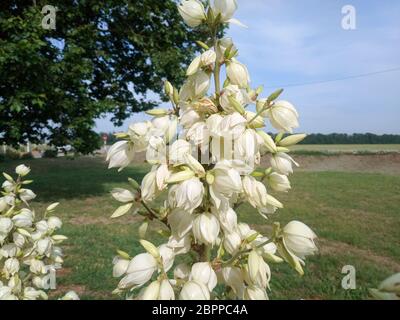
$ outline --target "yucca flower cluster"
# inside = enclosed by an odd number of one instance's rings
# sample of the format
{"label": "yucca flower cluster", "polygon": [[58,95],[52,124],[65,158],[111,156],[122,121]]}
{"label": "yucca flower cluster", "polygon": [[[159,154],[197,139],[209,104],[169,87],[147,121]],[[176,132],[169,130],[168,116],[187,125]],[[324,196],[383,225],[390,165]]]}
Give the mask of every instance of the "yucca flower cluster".
{"label": "yucca flower cluster", "polygon": [[[29,201],[33,200],[37,195],[31,190],[25,187],[34,181],[25,179],[31,169],[24,165],[18,165],[15,171],[17,175],[15,179],[7,173],[3,173],[5,180],[2,186],[0,201],[0,300],[27,300],[48,299],[46,291],[55,287],[55,280],[56,270],[62,267],[63,259],[63,254],[59,244],[67,238],[56,233],[62,227],[62,221],[53,215],[58,203],[54,203],[47,207],[43,215],[39,217],[29,205]],[[77,299],[77,295],[73,292],[69,292],[63,299]]]}
{"label": "yucca flower cluster", "polygon": [[[238,219],[236,211],[241,204],[248,203],[268,222],[276,211],[284,205],[269,192],[287,192],[291,187],[288,177],[298,165],[288,154],[289,147],[304,139],[305,134],[291,134],[298,125],[298,113],[291,103],[278,99],[283,90],[278,90],[265,98],[261,97],[262,87],[251,89],[248,68],[238,60],[238,50],[231,38],[218,39],[217,34],[222,24],[235,22],[240,24],[233,16],[237,8],[236,0],[214,0],[207,9],[198,0],[185,0],[177,8],[188,26],[196,27],[203,23],[209,27],[211,39],[208,44],[198,41],[203,51],[188,67],[186,81],[179,90],[165,80],[165,93],[169,96],[172,106],[171,110],[157,109],[146,112],[153,117],[151,121],[132,124],[127,132],[116,134],[121,139],[108,150],[109,167],[122,169],[130,164],[138,152],[146,152],[146,161],[153,166],[140,184],[131,178],[131,190],[119,188],[112,190],[112,196],[122,204],[111,217],[116,218],[128,213],[140,213],[146,218],[139,229],[140,242],[146,251],[133,257],[120,250],[114,260],[114,277],[122,277],[115,292],[130,298],[149,299],[253,299],[268,299],[267,291],[271,277],[270,264],[286,261],[302,276],[305,256],[316,253],[315,233],[302,222],[292,221],[282,228],[278,222],[273,222],[269,236],[263,235]],[[155,220],[164,226],[160,233],[167,237],[166,243],[156,246],[145,239],[148,224]],[[190,255],[195,261],[190,265],[173,263],[178,255]],[[270,156],[270,168],[259,169],[261,157]],[[160,207],[153,207],[151,202],[160,196],[167,200]],[[279,132],[273,137],[265,132],[268,123]],[[227,76],[223,83],[220,79],[222,72]],[[211,87],[215,93],[208,96]],[[225,289],[216,290],[217,284]]]}

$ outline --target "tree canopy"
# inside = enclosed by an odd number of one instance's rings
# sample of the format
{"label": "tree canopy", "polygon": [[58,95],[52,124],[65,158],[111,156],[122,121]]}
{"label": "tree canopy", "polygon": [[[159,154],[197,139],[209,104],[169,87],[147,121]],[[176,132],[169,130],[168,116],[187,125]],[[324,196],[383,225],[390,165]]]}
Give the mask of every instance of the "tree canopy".
{"label": "tree canopy", "polygon": [[50,3],[57,8],[55,30],[42,28],[42,20],[46,14],[40,11],[49,1],[35,1],[1,0],[0,5],[0,143],[13,144],[44,141],[60,146],[70,144],[79,152],[87,153],[95,149],[99,143],[98,135],[93,131],[95,119],[106,113],[112,113],[115,124],[120,125],[130,114],[152,108],[156,103],[148,93],[162,94],[163,80],[167,79],[178,87],[184,79],[184,68],[191,60],[197,49],[195,40],[207,40],[207,34],[201,29],[195,33],[189,31],[177,12],[176,1],[132,0],[128,1],[116,0],[101,1],[95,0],[65,1],[55,0]]}

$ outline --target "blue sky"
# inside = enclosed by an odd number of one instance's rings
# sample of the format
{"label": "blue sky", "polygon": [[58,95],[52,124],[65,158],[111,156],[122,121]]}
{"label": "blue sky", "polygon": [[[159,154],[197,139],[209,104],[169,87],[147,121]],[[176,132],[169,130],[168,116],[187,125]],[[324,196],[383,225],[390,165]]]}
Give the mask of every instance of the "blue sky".
{"label": "blue sky", "polygon": [[[282,85],[285,90],[281,98],[291,101],[300,112],[300,128],[296,131],[311,133],[319,132],[324,133],[337,132],[346,133],[363,132],[400,134],[400,71],[384,73],[370,76],[346,80],[301,86],[284,86],[291,84],[298,84],[335,79],[395,68],[400,68],[400,1],[394,0],[301,0],[238,0],[239,8],[235,17],[248,26],[247,29],[232,25],[227,34],[232,37],[239,50],[239,60],[248,66],[251,76],[251,84],[254,88],[262,84],[265,86],[264,96]],[[343,16],[341,8],[346,5],[353,5],[356,10],[356,30],[344,30],[341,23]],[[136,114],[119,128],[114,128],[108,117],[97,120],[97,131],[125,130],[130,122],[143,120],[146,116],[142,114]]]}

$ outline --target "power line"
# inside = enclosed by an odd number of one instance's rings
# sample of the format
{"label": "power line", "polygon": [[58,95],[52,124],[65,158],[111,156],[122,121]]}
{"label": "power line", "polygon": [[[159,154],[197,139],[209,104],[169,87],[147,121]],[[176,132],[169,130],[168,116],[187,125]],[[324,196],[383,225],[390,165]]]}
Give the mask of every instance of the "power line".
{"label": "power line", "polygon": [[340,81],[352,79],[361,78],[375,75],[387,73],[392,72],[400,71],[400,67],[396,67],[398,68],[389,69],[373,72],[355,75],[348,76],[334,79],[331,79],[319,81],[314,81],[299,83],[295,83],[283,85],[266,86],[265,88],[276,88],[295,87],[312,85]]}

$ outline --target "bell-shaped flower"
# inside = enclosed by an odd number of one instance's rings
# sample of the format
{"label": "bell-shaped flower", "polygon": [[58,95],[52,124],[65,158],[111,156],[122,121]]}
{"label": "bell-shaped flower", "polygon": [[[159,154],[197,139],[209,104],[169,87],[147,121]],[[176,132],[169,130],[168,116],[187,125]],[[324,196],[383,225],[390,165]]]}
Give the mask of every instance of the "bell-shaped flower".
{"label": "bell-shaped flower", "polygon": [[210,300],[210,293],[206,285],[201,282],[193,280],[186,282],[182,288],[182,289],[179,296],[180,300]]}
{"label": "bell-shaped flower", "polygon": [[267,287],[271,276],[271,272],[269,266],[265,262],[261,256],[257,253],[258,252],[254,250],[250,252],[248,257],[247,272],[246,276],[247,276],[249,281],[253,284],[259,287],[263,288]]}
{"label": "bell-shaped flower", "polygon": [[12,293],[12,289],[10,287],[6,286],[2,286],[0,282],[0,300],[18,300],[18,298]]}
{"label": "bell-shaped flower", "polygon": [[272,172],[268,177],[268,182],[272,189],[279,192],[287,192],[291,187],[288,177],[285,175],[280,174],[275,172]]}
{"label": "bell-shaped flower", "polygon": [[135,152],[134,148],[132,143],[128,141],[118,141],[110,147],[108,151],[106,161],[109,161],[109,165],[108,168],[119,168],[119,172],[120,171],[131,163],[134,158]]}
{"label": "bell-shaped flower", "polygon": [[214,15],[216,15],[220,14],[222,23],[223,22],[228,22],[232,18],[234,14],[237,9],[237,4],[236,0],[214,0],[212,8],[213,8]]}
{"label": "bell-shaped flower", "polygon": [[7,278],[15,274],[19,271],[20,267],[20,266],[19,262],[17,258],[8,258],[4,263],[3,271],[5,274]]}
{"label": "bell-shaped flower", "polygon": [[0,261],[2,257],[7,258],[15,257],[20,251],[18,247],[13,243],[9,243],[4,245],[0,248]]}
{"label": "bell-shaped flower", "polygon": [[298,119],[299,115],[294,107],[291,103],[281,100],[283,101],[276,101],[268,110],[267,115],[273,127],[278,130],[282,132],[286,132],[293,133],[293,128],[297,128],[299,126]]}
{"label": "bell-shaped flower", "polygon": [[210,246],[214,245],[217,240],[220,228],[218,220],[213,214],[209,213],[203,213],[197,215],[194,219],[193,224],[193,228],[192,228],[194,236],[198,243],[204,244]]}
{"label": "bell-shaped flower", "polygon": [[182,139],[177,139],[171,146],[169,150],[169,162],[172,164],[176,165],[185,164],[185,155],[191,153],[191,148],[190,143]]}
{"label": "bell-shaped flower", "polygon": [[226,71],[226,72],[231,84],[236,85],[237,85],[241,88],[247,88],[249,84],[250,80],[250,78],[248,70],[246,66],[235,59],[233,58],[231,61],[227,62]]}
{"label": "bell-shaped flower", "polygon": [[47,237],[46,238],[40,239],[36,242],[36,250],[39,255],[44,255],[48,257],[50,256],[52,248],[53,243],[51,239],[52,238]]}
{"label": "bell-shaped flower", "polygon": [[243,299],[243,295],[245,287],[243,273],[241,269],[237,267],[224,267],[222,270],[222,276],[224,281],[227,286],[231,287],[234,292],[239,299]]}
{"label": "bell-shaped flower", "polygon": [[169,200],[171,204],[175,204],[176,207],[191,212],[198,207],[199,207],[202,202],[204,193],[204,187],[199,178],[195,177],[184,181],[179,184],[175,185],[170,189]]}
{"label": "bell-shaped flower", "polygon": [[186,24],[193,28],[198,26],[206,19],[206,15],[204,7],[201,1],[195,0],[183,0],[178,7],[178,10],[180,14],[184,20]]}
{"label": "bell-shaped flower", "polygon": [[62,227],[62,223],[61,219],[55,216],[50,216],[47,222],[49,227],[49,229],[56,230],[61,228]]}
{"label": "bell-shaped flower", "polygon": [[222,91],[220,97],[220,102],[221,106],[226,112],[231,113],[237,111],[233,105],[232,106],[232,101],[230,97],[235,99],[243,108],[246,104],[250,103],[250,101],[247,94],[245,90],[241,89],[236,85],[230,85],[226,86]]}
{"label": "bell-shaped flower", "polygon": [[236,139],[241,136],[244,132],[246,127],[246,119],[237,112],[235,112],[231,114],[224,117],[219,124],[218,128],[216,129],[218,130],[217,134],[213,133],[214,135],[218,135],[232,140]]}
{"label": "bell-shaped flower", "polygon": [[240,193],[242,190],[242,182],[240,174],[235,163],[236,162],[224,160],[216,164],[213,170],[213,180],[210,186],[210,194],[213,202],[218,210],[228,210],[229,206],[229,200],[233,195],[235,193]]}
{"label": "bell-shaped flower", "polygon": [[381,282],[378,288],[380,291],[397,294],[398,295],[398,299],[400,299],[400,273],[396,273]]}
{"label": "bell-shaped flower", "polygon": [[265,185],[251,176],[245,176],[243,179],[243,190],[247,200],[254,208],[261,209],[265,208],[267,205],[267,191]]}
{"label": "bell-shaped flower", "polygon": [[24,209],[21,209],[20,213],[16,215],[12,218],[13,222],[16,227],[26,228],[31,226],[33,222],[33,215],[32,211],[26,208],[22,208]]}
{"label": "bell-shaped flower", "polygon": [[157,187],[157,172],[156,168],[153,167],[152,171],[149,172],[143,179],[141,185],[141,196],[144,202],[148,202],[152,201],[155,197],[158,191],[159,191]]}
{"label": "bell-shaped flower", "polygon": [[275,172],[285,175],[289,175],[289,174],[293,173],[293,171],[292,164],[293,164],[298,167],[298,163],[293,160],[290,156],[285,153],[281,152],[272,155],[271,159],[270,160],[271,166]]}
{"label": "bell-shaped flower", "polygon": [[118,287],[122,289],[140,286],[144,284],[151,279],[152,275],[156,271],[157,267],[157,262],[153,256],[148,253],[141,253],[134,257],[130,262],[126,272],[127,274],[119,283]]}
{"label": "bell-shaped flower", "polygon": [[235,142],[234,149],[235,147],[235,159],[239,159],[243,161],[253,167],[254,165],[259,163],[260,157],[260,152],[259,154],[260,146],[260,138],[258,134],[254,130],[250,129],[246,129],[245,131]]}
{"label": "bell-shaped flower", "polygon": [[15,170],[16,173],[22,177],[27,175],[28,173],[29,175],[30,169],[30,168],[22,164],[18,166],[17,166]]}
{"label": "bell-shaped flower", "polygon": [[200,58],[201,60],[201,66],[206,68],[209,69],[213,69],[216,59],[216,54],[214,50],[210,49],[201,54]]}
{"label": "bell-shaped flower", "polygon": [[241,237],[242,240],[244,240],[257,233],[255,230],[251,229],[249,225],[245,223],[238,223],[238,227],[237,228],[238,232]]}
{"label": "bell-shaped flower", "polygon": [[163,244],[158,247],[158,250],[160,254],[163,265],[163,267],[164,271],[168,272],[171,268],[173,265],[175,257],[175,253],[173,249],[166,244]]}
{"label": "bell-shaped flower", "polygon": [[174,291],[168,279],[165,279],[161,280],[153,281],[148,287],[144,289],[140,297],[143,300],[174,300],[175,296]]}
{"label": "bell-shaped flower", "polygon": [[265,289],[259,287],[254,285],[253,285],[246,287],[246,288],[244,292],[244,299],[247,300],[268,300],[268,297],[266,292]]}
{"label": "bell-shaped flower", "polygon": [[237,230],[237,215],[235,211],[231,208],[229,208],[226,210],[217,210],[214,206],[213,208],[212,206],[211,211],[218,219],[221,227],[226,233],[231,233]]}
{"label": "bell-shaped flower", "polygon": [[194,280],[201,283],[205,284],[210,292],[214,289],[217,284],[217,276],[210,263],[208,262],[199,262],[194,264],[193,264],[189,279],[190,280]]}
{"label": "bell-shaped flower", "polygon": [[230,51],[233,52],[237,49],[232,40],[232,38],[228,37],[227,37],[220,39],[218,42],[216,53],[217,53],[217,58],[220,63],[223,63],[225,59],[225,51],[228,49],[226,48],[231,48]]}
{"label": "bell-shaped flower", "polygon": [[241,235],[236,232],[233,232],[229,233],[225,233],[223,244],[224,247],[228,253],[232,255],[236,253],[239,249],[242,243],[242,240],[240,236]]}
{"label": "bell-shaped flower", "polygon": [[202,151],[208,149],[209,139],[209,131],[205,122],[201,121],[202,122],[197,122],[186,131],[186,139],[193,143],[197,148],[199,145]]}
{"label": "bell-shaped flower", "polygon": [[181,124],[183,128],[187,129],[191,127],[202,119],[198,112],[197,112],[192,108],[187,108],[182,114],[180,120],[180,124]]}
{"label": "bell-shaped flower", "polygon": [[9,218],[4,217],[0,217],[0,244],[2,244],[2,243],[12,229],[13,227],[13,223],[11,219]]}
{"label": "bell-shaped flower", "polygon": [[153,127],[151,122],[148,121],[146,122],[135,123],[130,125],[128,130],[128,134],[132,143],[133,143],[135,152],[140,152],[145,151],[148,145],[149,135],[150,131]]}
{"label": "bell-shaped flower", "polygon": [[29,189],[21,188],[19,191],[19,196],[22,201],[26,203],[31,200],[35,198],[36,196],[36,195],[33,191]]}
{"label": "bell-shaped flower", "polygon": [[297,221],[290,221],[283,229],[283,237],[286,248],[288,249],[297,256],[302,259],[309,255],[313,255],[318,250],[314,242],[316,235],[308,226],[301,222]]}
{"label": "bell-shaped flower", "polygon": [[126,273],[128,269],[130,262],[129,260],[121,258],[122,257],[116,256],[113,260],[113,277],[120,277]]}
{"label": "bell-shaped flower", "polygon": [[210,79],[210,75],[206,72],[199,70],[198,72],[191,76],[190,76],[189,80],[191,84],[193,91],[195,97],[203,97],[207,92],[210,86],[211,81]]}

